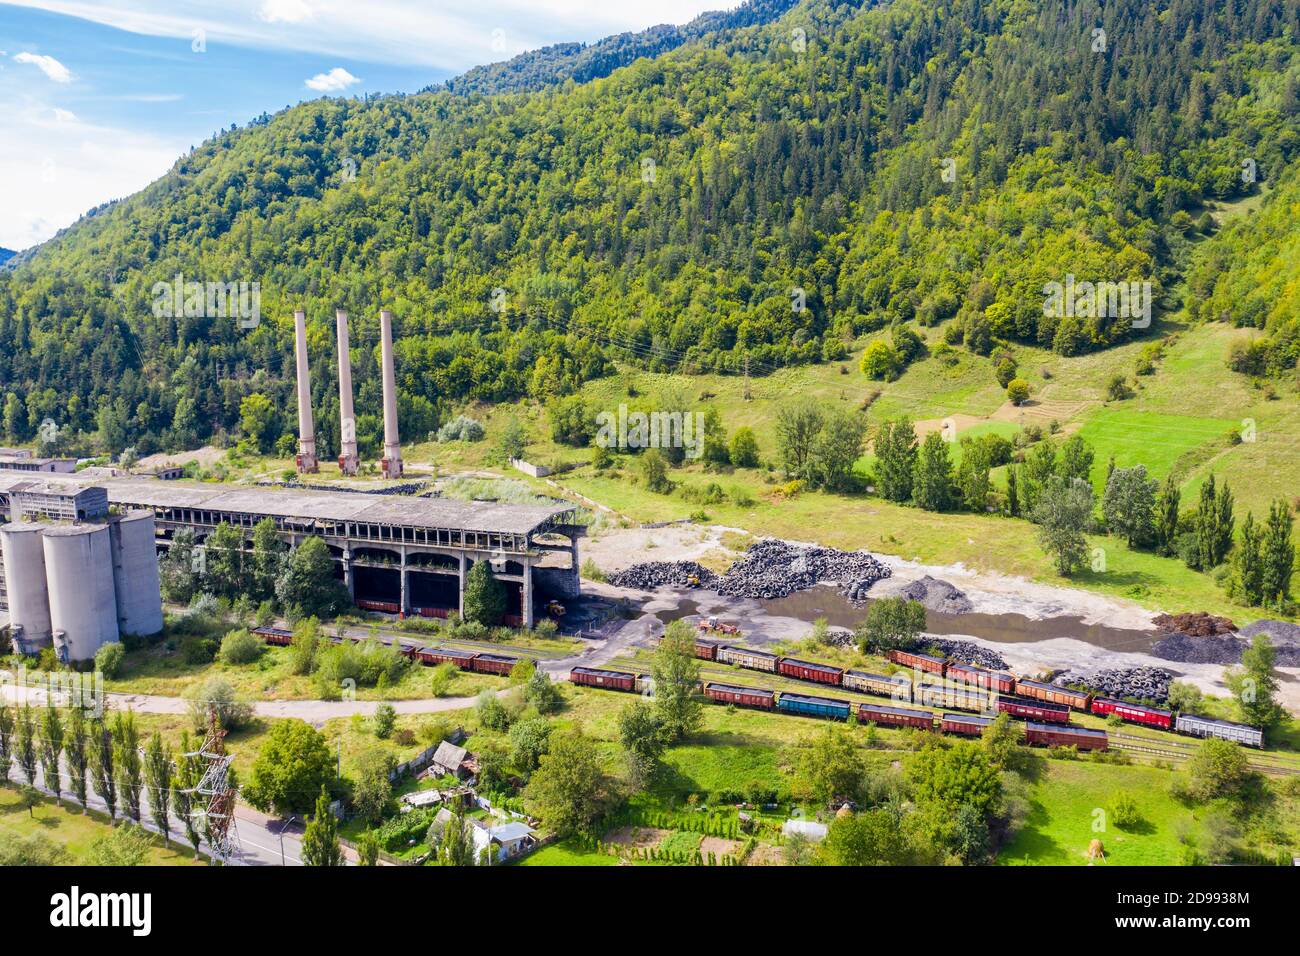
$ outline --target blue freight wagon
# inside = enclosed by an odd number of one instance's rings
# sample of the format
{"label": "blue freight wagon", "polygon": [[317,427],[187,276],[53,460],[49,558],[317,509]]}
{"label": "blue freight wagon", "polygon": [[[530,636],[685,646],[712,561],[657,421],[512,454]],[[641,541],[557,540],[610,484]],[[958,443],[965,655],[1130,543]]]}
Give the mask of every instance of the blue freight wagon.
{"label": "blue freight wagon", "polygon": [[850,706],[848,702],[819,697],[781,692],[778,697],[777,710],[788,713],[842,720],[847,720],[850,712]]}

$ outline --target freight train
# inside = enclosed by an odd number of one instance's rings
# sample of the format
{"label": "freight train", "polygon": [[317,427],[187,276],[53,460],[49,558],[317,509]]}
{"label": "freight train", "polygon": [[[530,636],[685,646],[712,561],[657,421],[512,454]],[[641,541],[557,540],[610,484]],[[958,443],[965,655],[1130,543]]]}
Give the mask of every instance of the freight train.
{"label": "freight train", "polygon": [[[399,652],[424,666],[434,666],[444,663],[452,663],[462,670],[480,673],[508,676],[516,665],[525,660],[536,663],[535,659],[527,656],[519,657],[483,652],[477,652],[445,647],[429,647],[412,645],[397,641]],[[288,646],[292,640],[292,632],[285,629],[273,627],[257,627],[251,632],[261,637],[267,645]],[[327,643],[340,644],[346,639],[336,635],[325,634],[321,636]],[[345,638],[356,644],[365,639]]]}
{"label": "freight train", "polygon": [[[977,737],[993,722],[991,718],[962,713],[944,713],[937,715],[929,711],[865,702],[856,702],[792,692],[710,682],[704,682],[702,688],[703,695],[713,702],[779,713],[836,720],[848,720],[851,715],[860,722],[892,727],[910,727],[922,730]],[[1082,750],[1106,750],[1108,745],[1107,733],[1077,727],[1030,722],[1026,724],[1026,743],[1053,746],[1073,745]],[[570,681],[583,686],[637,693],[642,688],[641,679],[634,673],[576,666],[570,673]],[[1030,728],[1038,728],[1031,735]]]}
{"label": "freight train", "polygon": [[950,710],[980,713],[1005,712],[1018,719],[1045,724],[1067,726],[1072,710],[1104,717],[1114,714],[1124,720],[1163,730],[1201,737],[1217,737],[1257,748],[1264,746],[1260,729],[1097,696],[1089,693],[910,651],[890,650],[885,656],[894,663],[933,675],[938,681],[912,681],[902,676],[880,675],[777,655],[769,652],[697,638],[694,653],[699,658],[806,681],[890,698],[896,702],[921,704]]}

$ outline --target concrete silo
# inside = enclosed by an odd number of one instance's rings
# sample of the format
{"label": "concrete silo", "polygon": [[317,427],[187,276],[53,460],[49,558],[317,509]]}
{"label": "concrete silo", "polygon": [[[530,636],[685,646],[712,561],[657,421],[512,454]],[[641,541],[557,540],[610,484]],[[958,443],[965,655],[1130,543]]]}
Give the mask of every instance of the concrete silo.
{"label": "concrete silo", "polygon": [[152,511],[136,510],[111,520],[109,525],[119,633],[138,636],[149,636],[159,633],[163,628],[159,570],[155,542],[155,520]]}
{"label": "concrete silo", "polygon": [[0,546],[3,550],[4,568],[10,619],[18,652],[34,654],[52,642],[52,623],[47,591],[42,535],[49,527],[32,521],[0,525]]}
{"label": "concrete silo", "polygon": [[102,644],[116,641],[120,639],[109,526],[104,524],[47,527],[43,537],[45,567],[49,596],[50,615],[56,646],[62,658],[70,662],[90,660]]}

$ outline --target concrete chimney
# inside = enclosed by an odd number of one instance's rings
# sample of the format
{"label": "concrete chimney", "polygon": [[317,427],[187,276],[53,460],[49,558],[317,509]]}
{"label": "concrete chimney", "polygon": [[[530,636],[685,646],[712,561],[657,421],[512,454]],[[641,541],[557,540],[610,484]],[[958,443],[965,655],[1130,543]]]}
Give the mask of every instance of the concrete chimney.
{"label": "concrete chimney", "polygon": [[381,465],[384,477],[392,479],[400,478],[403,473],[398,426],[395,375],[392,340],[392,313],[388,310],[382,310],[380,315],[381,337],[381,355],[384,409],[384,455]]}
{"label": "concrete chimney", "polygon": [[345,310],[336,310],[337,341],[339,361],[338,369],[341,435],[340,454],[337,462],[343,475],[355,475],[358,470],[358,460],[350,362],[348,316]]}
{"label": "concrete chimney", "polygon": [[298,310],[294,312],[299,424],[299,452],[296,459],[298,473],[318,473],[318,466],[314,436],[309,377],[309,370],[304,311]]}

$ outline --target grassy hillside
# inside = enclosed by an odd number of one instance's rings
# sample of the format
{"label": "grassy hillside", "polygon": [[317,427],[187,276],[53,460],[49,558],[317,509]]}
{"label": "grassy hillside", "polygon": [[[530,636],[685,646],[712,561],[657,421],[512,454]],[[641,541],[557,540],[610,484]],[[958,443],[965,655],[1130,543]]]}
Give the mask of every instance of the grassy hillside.
{"label": "grassy hillside", "polygon": [[[1008,0],[901,0],[885,5],[804,0],[768,23],[781,4],[765,4],[651,59],[640,59],[591,81],[493,97],[450,93],[312,102],[220,134],[140,194],[94,212],[0,277],[0,383],[5,441],[32,441],[46,417],[57,423],[64,451],[149,453],[242,434],[268,451],[293,424],[289,311],[308,306],[321,457],[333,456],[337,421],[330,309],[352,311],[359,440],[369,456],[380,442],[375,310],[387,304],[398,314],[400,410],[405,435],[425,435],[464,401],[550,400],[610,371],[612,359],[657,372],[766,370],[843,359],[862,336],[892,323],[959,324],[957,340],[981,355],[991,339],[1078,357],[1133,339],[1128,321],[1043,315],[1042,283],[1067,276],[1150,281],[1159,315],[1175,311],[1190,247],[1213,225],[1206,204],[1236,202],[1258,189],[1240,178],[1238,156],[1253,155],[1263,182],[1275,182],[1300,148],[1294,135],[1297,9],[1281,0],[1121,2],[1040,8]],[[260,283],[262,321],[248,329],[228,315],[158,315],[154,286],[180,274],[190,281]],[[955,377],[944,399],[986,405],[994,396]],[[240,403],[252,394],[269,397],[275,416],[244,418]],[[1094,50],[1097,23],[1110,39]]]}

